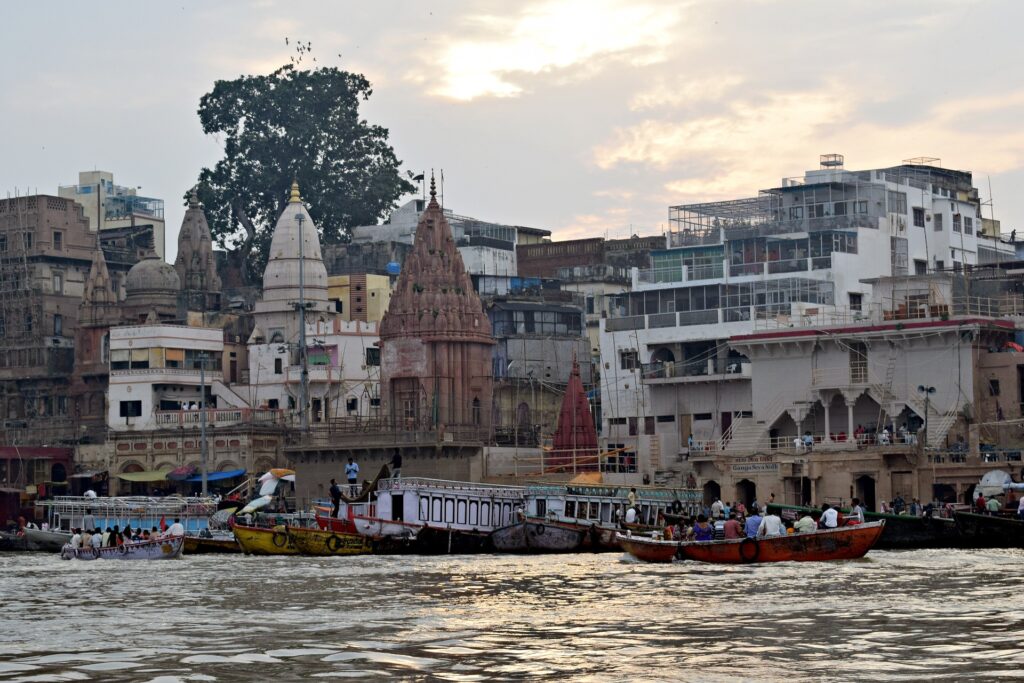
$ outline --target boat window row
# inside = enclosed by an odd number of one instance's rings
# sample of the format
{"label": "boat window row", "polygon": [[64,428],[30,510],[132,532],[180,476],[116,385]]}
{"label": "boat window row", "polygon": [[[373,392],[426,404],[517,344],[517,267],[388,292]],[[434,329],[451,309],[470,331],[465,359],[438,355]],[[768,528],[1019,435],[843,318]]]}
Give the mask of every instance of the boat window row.
{"label": "boat window row", "polygon": [[[625,506],[608,502],[566,499],[565,503],[564,512],[565,517],[575,519],[614,524],[618,522],[616,511],[625,514]],[[655,525],[660,516],[668,512],[667,506],[639,503],[637,507],[639,512],[637,519],[637,523],[645,525]],[[538,500],[537,504],[538,516],[544,515],[546,511],[546,502]]]}
{"label": "boat window row", "polygon": [[511,502],[457,498],[445,496],[421,496],[419,500],[419,520],[425,522],[490,527],[499,527],[511,524],[513,509]]}

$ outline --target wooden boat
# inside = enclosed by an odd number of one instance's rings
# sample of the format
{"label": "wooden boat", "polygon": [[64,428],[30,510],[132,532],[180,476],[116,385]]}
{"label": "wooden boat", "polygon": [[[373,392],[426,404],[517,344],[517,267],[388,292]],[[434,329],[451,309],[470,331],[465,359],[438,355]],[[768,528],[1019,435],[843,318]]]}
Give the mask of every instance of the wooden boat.
{"label": "wooden boat", "polygon": [[[880,550],[972,547],[964,537],[953,519],[934,516],[915,516],[865,512],[865,522],[886,521],[885,530],[875,547]],[[779,514],[784,520],[793,521],[803,512],[812,512],[814,508],[773,504],[768,504],[768,510]],[[843,526],[848,522],[844,511],[839,510],[839,525]]]}
{"label": "wooden boat", "polygon": [[556,525],[548,525],[544,520],[536,519],[528,520],[496,529],[491,535],[491,543],[496,551],[514,553],[559,553],[578,552],[582,547],[586,533],[582,530]]}
{"label": "wooden boat", "polygon": [[954,522],[970,548],[1024,548],[1024,521],[1008,517],[978,514],[969,512],[954,511]]}
{"label": "wooden boat", "polygon": [[212,536],[194,535],[186,535],[184,549],[185,555],[221,553],[240,553],[242,550],[232,532],[225,533],[219,532]]}
{"label": "wooden boat", "polygon": [[28,550],[25,536],[22,534],[4,531],[0,531],[0,551],[23,551]]}
{"label": "wooden boat", "polygon": [[286,531],[292,543],[302,555],[324,556],[341,555],[355,555],[368,554],[372,552],[372,547],[367,538],[358,534],[340,533],[330,530],[315,529],[292,527],[286,527]]}
{"label": "wooden boat", "polygon": [[318,508],[316,512],[315,519],[317,525],[319,529],[332,531],[336,533],[358,533],[352,519],[345,517],[334,518],[329,515],[329,510],[322,510]]}
{"label": "wooden boat", "polygon": [[232,531],[236,540],[244,553],[248,555],[297,555],[299,551],[291,540],[284,526],[277,526],[270,528],[245,526],[237,524],[232,524]]}
{"label": "wooden boat", "polygon": [[760,563],[790,561],[823,561],[856,559],[864,556],[877,542],[883,533],[886,521],[879,521],[805,533],[788,534],[779,536],[703,542],[697,541],[679,543],[679,554],[685,559],[703,562],[727,564]]}
{"label": "wooden boat", "polygon": [[181,556],[185,540],[183,536],[174,536],[150,541],[127,543],[116,547],[94,548],[83,548],[75,549],[67,544],[60,552],[60,557],[65,560],[77,559],[82,560],[150,560],[173,559]]}
{"label": "wooden boat", "polygon": [[618,534],[617,541],[620,547],[637,559],[648,562],[666,563],[671,561],[676,557],[680,547],[680,542],[676,541],[657,539],[652,537]]}
{"label": "wooden boat", "polygon": [[37,529],[25,528],[22,533],[24,537],[27,550],[45,552],[58,552],[71,541],[72,534],[69,532]]}

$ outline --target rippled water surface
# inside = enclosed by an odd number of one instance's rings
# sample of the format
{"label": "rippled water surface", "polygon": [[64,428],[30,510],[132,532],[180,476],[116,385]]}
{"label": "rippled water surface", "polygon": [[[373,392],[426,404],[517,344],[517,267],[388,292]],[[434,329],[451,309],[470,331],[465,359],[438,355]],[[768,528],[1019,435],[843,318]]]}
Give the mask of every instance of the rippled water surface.
{"label": "rippled water surface", "polygon": [[662,566],[641,564],[619,554],[522,557],[499,556],[304,558],[284,557],[196,556],[168,562],[70,562],[41,554],[0,553],[0,681],[126,680],[139,681],[250,681],[324,678],[470,681],[546,677],[579,680],[893,680],[1021,679],[1024,674],[1024,551],[875,552],[860,561],[820,564],[786,564],[728,567],[684,563]]}

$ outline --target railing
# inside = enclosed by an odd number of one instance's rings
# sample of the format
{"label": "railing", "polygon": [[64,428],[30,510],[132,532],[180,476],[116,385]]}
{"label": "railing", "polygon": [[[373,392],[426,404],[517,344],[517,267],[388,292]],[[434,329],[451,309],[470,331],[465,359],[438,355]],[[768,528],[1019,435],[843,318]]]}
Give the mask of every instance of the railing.
{"label": "railing", "polygon": [[205,411],[207,423],[211,425],[223,425],[244,423],[273,424],[280,424],[284,422],[284,411],[277,409],[260,409],[237,408],[233,409],[222,409],[163,411],[156,411],[154,415],[156,424],[161,427],[198,426],[202,423],[202,415]]}
{"label": "railing", "polygon": [[516,476],[567,475],[584,472],[599,472],[607,474],[636,474],[638,470],[636,453],[615,451],[600,453],[589,451],[581,453],[571,452],[550,452],[542,449],[540,452],[503,454],[495,451],[489,452],[486,456],[484,469],[487,476]]}
{"label": "railing", "polygon": [[343,442],[350,444],[357,442],[368,445],[378,446],[455,443],[490,443],[491,436],[488,430],[481,429],[479,425],[443,425],[436,427],[418,422],[414,419],[394,421],[383,418],[365,417],[334,418],[310,426],[307,432],[293,432],[288,435],[288,447],[301,447],[331,446]]}
{"label": "railing", "polygon": [[749,371],[745,371],[745,366],[749,367],[750,363],[749,359],[730,358],[726,359],[713,358],[697,361],[679,361],[671,363],[647,363],[642,366],[643,379],[661,379],[677,377],[693,377],[715,375],[749,375]]}
{"label": "railing", "polygon": [[[158,374],[195,377],[198,381],[200,370],[199,368],[180,368],[152,367],[150,368],[116,369],[110,369],[111,376],[126,375],[138,376],[136,375]],[[223,377],[221,370],[215,370],[207,368],[205,372],[207,381],[219,380]]]}

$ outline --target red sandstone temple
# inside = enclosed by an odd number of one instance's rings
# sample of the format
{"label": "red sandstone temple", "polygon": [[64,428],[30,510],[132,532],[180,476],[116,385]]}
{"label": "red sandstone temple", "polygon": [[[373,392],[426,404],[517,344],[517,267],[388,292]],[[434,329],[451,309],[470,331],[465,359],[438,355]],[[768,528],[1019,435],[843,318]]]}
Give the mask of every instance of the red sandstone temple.
{"label": "red sandstone temple", "polygon": [[398,429],[436,431],[487,439],[490,432],[492,396],[492,335],[491,326],[454,242],[451,229],[437,200],[433,177],[429,205],[418,222],[413,251],[406,259],[380,327],[381,363],[381,394],[383,415]]}
{"label": "red sandstone temple", "polygon": [[592,471],[598,469],[598,446],[596,429],[581,379],[578,362],[574,358],[572,370],[560,410],[557,430],[554,435],[552,448],[546,459],[546,471]]}

